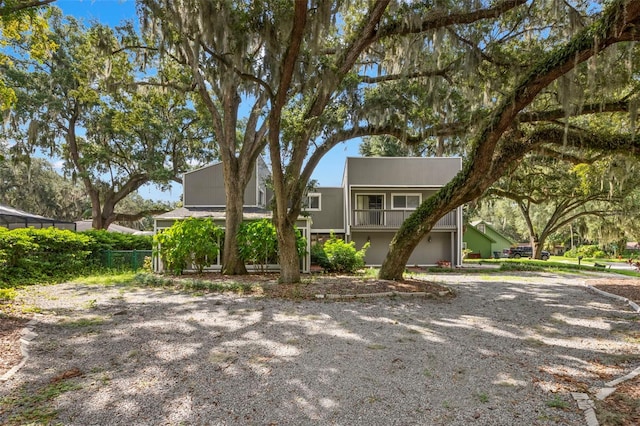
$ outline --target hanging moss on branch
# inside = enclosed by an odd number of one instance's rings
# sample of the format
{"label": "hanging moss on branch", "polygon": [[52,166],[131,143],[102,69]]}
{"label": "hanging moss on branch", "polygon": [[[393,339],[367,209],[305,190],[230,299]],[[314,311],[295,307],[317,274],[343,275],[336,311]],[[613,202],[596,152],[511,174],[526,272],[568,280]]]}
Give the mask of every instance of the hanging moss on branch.
{"label": "hanging moss on branch", "polygon": [[[543,89],[554,81],[608,46],[617,43],[640,39],[640,2],[619,0],[613,3],[606,9],[601,18],[580,32],[564,45],[553,50],[535,65],[508,96],[504,96],[489,119],[483,124],[478,136],[474,140],[470,151],[461,171],[446,185],[434,195],[426,200],[422,204],[403,224],[390,243],[389,252],[380,270],[379,277],[383,279],[401,279],[406,264],[411,254],[420,241],[432,228],[440,217],[459,206],[480,196],[500,175],[505,163],[495,163],[506,157],[516,161],[526,153],[525,149],[515,155],[502,152],[499,149],[508,149],[508,145],[500,144],[500,140],[508,130],[512,128],[519,113],[532,102]],[[534,145],[530,143],[522,147]]]}

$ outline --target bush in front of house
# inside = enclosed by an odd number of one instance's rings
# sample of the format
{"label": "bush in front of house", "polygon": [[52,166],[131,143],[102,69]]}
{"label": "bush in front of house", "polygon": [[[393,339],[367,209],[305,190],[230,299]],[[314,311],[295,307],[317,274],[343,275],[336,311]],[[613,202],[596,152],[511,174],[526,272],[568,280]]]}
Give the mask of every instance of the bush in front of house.
{"label": "bush in front of house", "polygon": [[189,218],[184,220],[175,222],[171,227],[154,236],[154,242],[157,246],[157,252],[166,269],[177,275],[181,274],[188,266],[193,265],[198,273],[202,273],[203,269],[214,262],[220,250],[219,241],[223,234],[223,230],[210,219]]}
{"label": "bush in front of house", "polygon": [[367,250],[370,246],[369,242],[365,243],[361,249],[357,250],[353,241],[348,243],[343,240],[338,238],[332,233],[329,239],[322,244],[316,244],[313,249],[312,252],[322,268],[329,272],[353,273],[365,266],[364,258]]}
{"label": "bush in front of house", "polygon": [[263,273],[266,269],[267,265],[277,263],[277,239],[276,228],[270,220],[266,219],[243,222],[238,233],[238,245],[241,259],[247,264],[257,265]]}
{"label": "bush in front of house", "polygon": [[[247,264],[257,265],[262,272],[266,271],[267,264],[278,264],[278,250],[277,231],[271,220],[267,219],[261,219],[253,221],[243,222],[238,233],[238,244],[241,259]],[[302,257],[306,254],[306,240],[298,229],[296,229],[296,244],[298,255]]]}

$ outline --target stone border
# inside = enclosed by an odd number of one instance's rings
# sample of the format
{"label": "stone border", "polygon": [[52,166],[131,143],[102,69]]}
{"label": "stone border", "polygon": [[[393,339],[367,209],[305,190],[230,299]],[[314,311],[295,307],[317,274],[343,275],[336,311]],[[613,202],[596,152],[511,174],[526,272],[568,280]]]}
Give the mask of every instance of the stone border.
{"label": "stone border", "polygon": [[[583,410],[587,424],[587,426],[599,426],[595,411],[595,405],[593,401],[587,393],[572,392],[571,394],[577,403],[579,409]],[[640,375],[640,366],[626,375],[606,383],[604,388],[598,388],[590,389],[591,393],[595,394],[595,399],[599,400],[603,400],[605,399],[616,391],[616,386],[626,381],[634,378]]]}
{"label": "stone border", "polygon": [[398,296],[407,298],[416,297],[423,297],[434,296],[443,297],[454,293],[450,288],[446,291],[441,291],[436,294],[425,292],[404,292],[394,291],[375,293],[340,294],[315,294],[315,299],[343,300],[350,299],[384,297],[398,297]]}
{"label": "stone border", "polygon": [[[595,405],[593,401],[587,393],[572,392],[571,394],[577,403],[579,409],[583,410],[587,426],[599,426],[595,411]],[[603,400],[615,392],[616,386],[623,382],[634,378],[640,375],[640,366],[626,375],[606,383],[604,388],[594,388],[590,390],[597,400]],[[627,298],[604,291],[590,285],[585,282],[585,288],[602,296],[628,304],[636,313],[640,314],[640,306]]]}
{"label": "stone border", "polygon": [[21,352],[23,357],[19,364],[16,365],[0,377],[0,382],[6,382],[25,365],[29,358],[29,353],[28,349],[33,340],[37,337],[38,333],[34,332],[35,325],[39,322],[35,319],[31,319],[31,320],[27,322],[26,327],[22,329],[21,333],[20,344]]}
{"label": "stone border", "polygon": [[595,411],[595,405],[587,393],[572,392],[571,394],[577,403],[579,409],[583,410],[587,426],[600,426],[596,416]]}
{"label": "stone border", "polygon": [[621,296],[609,293],[605,291],[601,290],[586,283],[585,284],[586,288],[596,293],[609,298],[617,300],[621,302],[626,303],[637,313],[640,314],[640,306],[633,301]]}

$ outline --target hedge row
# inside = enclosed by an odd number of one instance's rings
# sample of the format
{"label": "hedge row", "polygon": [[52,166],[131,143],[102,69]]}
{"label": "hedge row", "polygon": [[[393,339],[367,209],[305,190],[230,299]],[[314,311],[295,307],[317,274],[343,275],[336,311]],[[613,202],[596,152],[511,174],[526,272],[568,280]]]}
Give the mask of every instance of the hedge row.
{"label": "hedge row", "polygon": [[99,231],[77,232],[52,228],[37,229],[25,228],[9,230],[0,226],[0,289],[22,284],[46,282],[59,282],[82,273],[101,268],[101,255],[104,250],[116,250],[151,249],[152,239],[147,236],[137,236]]}

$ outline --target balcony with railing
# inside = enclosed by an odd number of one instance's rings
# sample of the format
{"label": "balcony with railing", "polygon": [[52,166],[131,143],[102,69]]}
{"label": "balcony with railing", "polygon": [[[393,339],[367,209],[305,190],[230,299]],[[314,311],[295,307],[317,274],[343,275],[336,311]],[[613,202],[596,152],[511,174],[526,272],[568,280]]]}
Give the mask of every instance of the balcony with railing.
{"label": "balcony with railing", "polygon": [[[351,224],[352,228],[361,229],[396,229],[412,214],[414,210],[382,209],[358,209],[352,211]],[[433,229],[456,229],[456,212],[455,210],[448,213],[437,222]]]}

